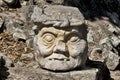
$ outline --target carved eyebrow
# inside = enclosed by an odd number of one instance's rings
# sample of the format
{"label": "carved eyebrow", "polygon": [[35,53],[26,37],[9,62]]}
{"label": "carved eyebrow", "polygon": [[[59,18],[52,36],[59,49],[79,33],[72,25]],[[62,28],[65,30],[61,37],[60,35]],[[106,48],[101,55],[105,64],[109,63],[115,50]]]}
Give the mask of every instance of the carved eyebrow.
{"label": "carved eyebrow", "polygon": [[53,30],[48,30],[44,29],[46,30],[42,30],[41,35],[42,36],[46,33],[50,33],[56,35],[57,35],[57,32]]}
{"label": "carved eyebrow", "polygon": [[75,34],[79,35],[81,34],[77,31],[72,31],[69,33],[65,33],[65,36],[70,36],[68,35]]}

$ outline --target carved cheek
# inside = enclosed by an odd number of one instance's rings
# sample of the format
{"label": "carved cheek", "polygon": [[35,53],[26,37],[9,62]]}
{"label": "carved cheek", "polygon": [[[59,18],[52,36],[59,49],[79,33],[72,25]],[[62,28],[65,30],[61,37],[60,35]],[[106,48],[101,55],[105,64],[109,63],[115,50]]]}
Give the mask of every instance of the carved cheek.
{"label": "carved cheek", "polygon": [[68,42],[68,47],[70,55],[75,58],[79,56],[82,56],[84,53],[84,51],[86,47],[86,42],[83,40],[81,40],[77,42]]}
{"label": "carved cheek", "polygon": [[42,44],[39,48],[40,54],[45,57],[46,56],[48,56],[52,54],[53,52],[53,46],[52,46],[48,48],[47,46],[43,45]]}

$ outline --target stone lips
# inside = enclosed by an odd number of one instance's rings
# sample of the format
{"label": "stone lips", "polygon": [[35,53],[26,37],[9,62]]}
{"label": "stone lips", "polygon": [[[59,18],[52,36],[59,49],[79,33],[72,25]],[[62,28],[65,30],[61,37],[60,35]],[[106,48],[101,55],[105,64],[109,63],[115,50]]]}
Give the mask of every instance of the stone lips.
{"label": "stone lips", "polygon": [[37,6],[35,6],[33,12],[31,16],[31,20],[35,23],[39,23],[39,25],[51,25],[55,27],[62,27],[75,26],[79,26],[84,23],[84,18],[82,14],[81,13],[78,8],[72,7],[63,6],[59,5],[60,6],[56,5],[52,5],[54,6],[50,5],[49,6],[47,5],[46,4],[45,8],[41,8]]}

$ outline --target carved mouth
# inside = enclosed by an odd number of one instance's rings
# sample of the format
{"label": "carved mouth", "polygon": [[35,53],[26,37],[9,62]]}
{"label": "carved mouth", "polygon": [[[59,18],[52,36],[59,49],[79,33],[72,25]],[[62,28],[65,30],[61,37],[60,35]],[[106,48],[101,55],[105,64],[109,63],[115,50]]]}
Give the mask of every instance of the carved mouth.
{"label": "carved mouth", "polygon": [[62,59],[56,58],[50,58],[49,60],[53,61],[57,60],[62,61],[69,61],[69,59],[65,58],[60,58]]}

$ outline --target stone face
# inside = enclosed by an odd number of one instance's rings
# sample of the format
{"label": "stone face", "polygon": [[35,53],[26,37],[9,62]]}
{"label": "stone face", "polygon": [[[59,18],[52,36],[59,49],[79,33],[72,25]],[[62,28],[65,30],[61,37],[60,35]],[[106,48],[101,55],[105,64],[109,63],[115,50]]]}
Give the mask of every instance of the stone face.
{"label": "stone face", "polygon": [[[35,38],[34,41],[35,57],[36,59],[39,63],[42,68],[44,68],[56,71],[59,70],[63,71],[65,70],[69,70],[73,69],[77,67],[83,67],[85,64],[87,57],[87,41],[85,40],[86,36],[83,36],[83,34],[86,35],[81,31],[85,29],[82,29],[82,27],[74,27],[67,29],[58,29],[54,27],[45,27],[41,29],[38,34]],[[85,27],[84,25],[83,27]]]}
{"label": "stone face", "polygon": [[[87,59],[87,39],[86,41],[87,33],[87,26],[83,25],[84,21],[84,17],[81,15],[80,11],[76,8],[61,6],[47,6],[42,12],[42,8],[35,7],[33,13],[31,17],[31,19],[38,27],[39,33],[35,36],[34,41],[35,58],[40,65],[40,67],[45,68],[49,70],[58,71],[63,71],[70,70],[74,69],[78,67],[82,67],[84,66]],[[42,23],[45,26],[41,26]],[[40,28],[42,29],[39,30],[39,28]],[[68,27],[70,28],[65,28]]]}

